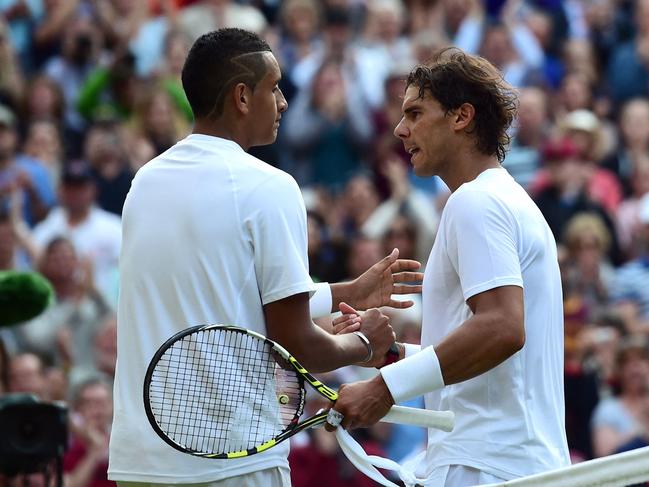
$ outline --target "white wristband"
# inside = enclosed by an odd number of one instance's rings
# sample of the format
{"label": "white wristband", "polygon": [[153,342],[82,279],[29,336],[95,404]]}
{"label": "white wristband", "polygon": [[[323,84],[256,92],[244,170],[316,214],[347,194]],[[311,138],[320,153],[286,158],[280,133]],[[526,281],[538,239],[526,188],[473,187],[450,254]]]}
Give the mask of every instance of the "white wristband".
{"label": "white wristband", "polygon": [[433,347],[430,346],[409,357],[381,368],[380,372],[396,404],[441,388],[445,386],[439,361]]}
{"label": "white wristband", "polygon": [[312,319],[330,315],[332,307],[332,295],[330,285],[326,281],[321,283],[314,283],[315,289],[316,287],[314,294],[309,298],[310,314]]}
{"label": "white wristband", "polygon": [[421,350],[421,345],[417,344],[412,344],[404,343],[404,352],[405,350],[404,358],[406,358],[420,352]]}

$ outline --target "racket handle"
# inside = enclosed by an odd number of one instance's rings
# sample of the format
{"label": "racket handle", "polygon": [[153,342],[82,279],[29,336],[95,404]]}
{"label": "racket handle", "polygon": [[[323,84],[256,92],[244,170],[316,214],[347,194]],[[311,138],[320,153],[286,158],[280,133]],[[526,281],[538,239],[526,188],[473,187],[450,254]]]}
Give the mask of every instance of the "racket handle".
{"label": "racket handle", "polygon": [[453,429],[454,425],[455,416],[452,411],[435,411],[423,409],[399,406],[393,406],[391,410],[379,421],[383,422],[412,425],[430,428],[434,428],[449,432]]}

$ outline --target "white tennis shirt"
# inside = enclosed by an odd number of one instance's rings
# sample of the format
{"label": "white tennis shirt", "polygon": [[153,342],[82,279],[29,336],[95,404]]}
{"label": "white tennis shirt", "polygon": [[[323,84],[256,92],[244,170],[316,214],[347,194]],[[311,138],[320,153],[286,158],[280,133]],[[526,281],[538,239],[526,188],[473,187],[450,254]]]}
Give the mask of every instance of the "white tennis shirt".
{"label": "white tennis shirt", "polygon": [[314,286],[308,274],[306,212],[299,188],[291,176],[256,159],[232,141],[204,135],[192,134],[140,169],[134,179],[123,210],[123,236],[120,260],[120,297],[118,307],[118,355],[114,395],[114,418],[110,444],[109,478],[113,480],[165,483],[189,483],[208,482],[277,466],[287,467],[288,442],[248,458],[228,460],[201,459],[175,450],[156,435],[146,418],[143,403],[143,380],[148,363],[160,345],[177,332],[191,325],[224,323],[238,325],[266,334],[262,305],[299,293],[314,291]]}
{"label": "white tennis shirt", "polygon": [[474,180],[464,184],[451,195],[443,212],[436,240],[425,270],[423,303],[422,347],[436,344],[473,315],[465,300],[479,293],[505,285],[524,287],[525,345],[521,350],[495,368],[477,377],[425,395],[427,409],[455,411],[457,425],[450,434],[430,429],[426,460],[417,470],[418,477],[425,477],[436,467],[454,464],[470,466],[503,478],[509,479],[569,465],[569,460],[564,423],[563,356],[563,320],[562,295],[555,240],[540,211],[527,194],[503,168],[485,170]]}

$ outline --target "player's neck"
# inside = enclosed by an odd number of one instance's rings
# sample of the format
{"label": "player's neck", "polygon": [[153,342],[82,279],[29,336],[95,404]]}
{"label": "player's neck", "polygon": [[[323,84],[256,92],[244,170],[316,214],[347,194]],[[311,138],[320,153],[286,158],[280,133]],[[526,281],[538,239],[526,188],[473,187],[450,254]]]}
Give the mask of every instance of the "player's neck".
{"label": "player's neck", "polygon": [[250,148],[251,144],[246,132],[238,124],[230,122],[220,118],[218,121],[196,120],[193,128],[192,133],[212,136],[234,141],[246,151]]}
{"label": "player's neck", "polygon": [[488,169],[497,168],[501,167],[497,157],[487,155],[473,151],[467,151],[463,153],[461,151],[455,159],[448,166],[449,170],[447,175],[440,175],[452,193],[456,191],[462,184],[474,180],[483,172]]}

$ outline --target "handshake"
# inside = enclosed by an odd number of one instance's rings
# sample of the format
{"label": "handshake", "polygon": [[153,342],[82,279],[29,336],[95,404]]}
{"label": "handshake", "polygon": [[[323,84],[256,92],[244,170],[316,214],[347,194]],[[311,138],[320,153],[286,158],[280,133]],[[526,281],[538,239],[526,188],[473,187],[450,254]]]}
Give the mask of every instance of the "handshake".
{"label": "handshake", "polygon": [[337,335],[356,333],[368,348],[368,354],[366,360],[356,365],[379,368],[399,359],[399,349],[396,344],[396,335],[389,321],[389,317],[384,314],[376,307],[360,313],[343,301],[340,305],[341,316],[333,320],[333,332]]}

